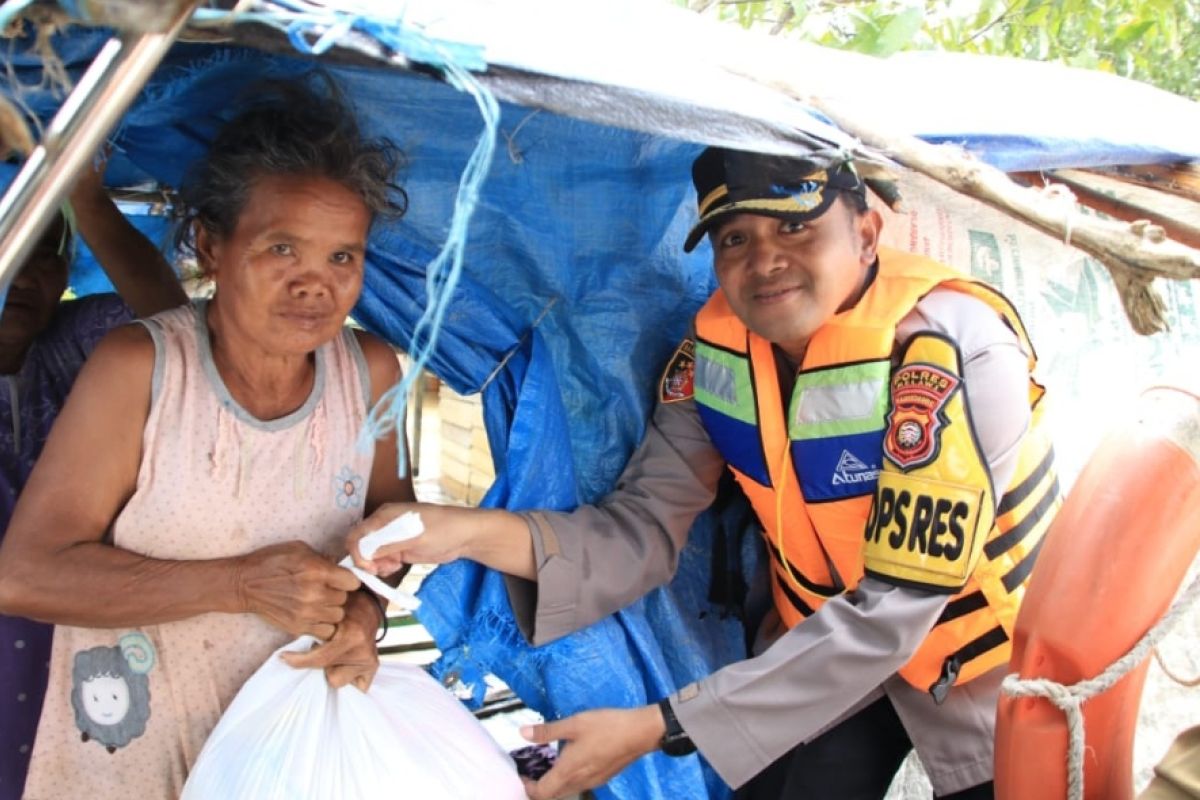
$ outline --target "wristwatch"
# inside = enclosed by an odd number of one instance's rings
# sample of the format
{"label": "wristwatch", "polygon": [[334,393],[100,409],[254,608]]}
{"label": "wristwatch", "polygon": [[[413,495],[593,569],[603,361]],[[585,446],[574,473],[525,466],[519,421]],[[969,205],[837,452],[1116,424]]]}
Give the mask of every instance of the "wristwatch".
{"label": "wristwatch", "polygon": [[665,723],[665,732],[660,742],[660,748],[662,752],[670,756],[685,756],[694,753],[697,748],[679,722],[668,699],[664,698],[658,704]]}

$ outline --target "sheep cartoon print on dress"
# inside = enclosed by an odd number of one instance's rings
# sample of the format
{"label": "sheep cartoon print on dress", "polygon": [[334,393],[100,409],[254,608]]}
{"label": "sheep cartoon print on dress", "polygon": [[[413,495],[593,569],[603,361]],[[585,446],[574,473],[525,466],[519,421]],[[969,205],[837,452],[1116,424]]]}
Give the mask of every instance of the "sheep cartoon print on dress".
{"label": "sheep cartoon print on dress", "polygon": [[121,637],[116,647],[96,647],[75,654],[71,697],[76,723],[82,734],[82,741],[94,740],[112,753],[144,733],[150,714],[150,696],[147,674],[155,664],[155,651],[149,640],[142,633],[130,633]]}

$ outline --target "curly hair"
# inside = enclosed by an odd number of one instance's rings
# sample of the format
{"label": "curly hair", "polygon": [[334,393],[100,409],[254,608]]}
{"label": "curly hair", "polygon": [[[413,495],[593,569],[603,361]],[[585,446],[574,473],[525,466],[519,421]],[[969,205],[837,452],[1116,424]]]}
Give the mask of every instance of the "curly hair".
{"label": "curly hair", "polygon": [[180,251],[194,255],[195,222],[219,237],[228,237],[235,229],[256,179],[269,175],[301,175],[325,178],[341,184],[359,196],[374,218],[399,218],[407,210],[408,196],[394,179],[405,157],[389,139],[364,139],[353,113],[334,81],[323,72],[315,72],[316,81],[265,81],[254,84],[248,92],[250,99],[245,108],[221,129],[206,156],[190,169],[179,192],[181,211],[175,237]]}

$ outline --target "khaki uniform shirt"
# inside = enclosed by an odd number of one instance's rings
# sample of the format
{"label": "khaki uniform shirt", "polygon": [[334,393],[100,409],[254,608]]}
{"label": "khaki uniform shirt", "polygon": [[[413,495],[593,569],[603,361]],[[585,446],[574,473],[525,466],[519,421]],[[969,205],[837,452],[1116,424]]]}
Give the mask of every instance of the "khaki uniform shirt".
{"label": "khaki uniform shirt", "polygon": [[[720,776],[736,789],[790,750],[886,693],[915,745],[937,795],[951,793],[991,780],[995,709],[1003,667],[953,689],[941,706],[897,675],[937,620],[949,596],[900,587],[867,577],[854,591],[830,600],[805,622],[775,638],[761,636],[754,656],[728,666],[678,692],[671,701],[682,726]],[[631,458],[614,491],[598,503],[569,513],[531,512],[524,515],[530,527],[538,572],[536,583],[510,577],[508,588],[518,622],[532,643],[541,644],[591,624],[670,580],[693,519],[711,504],[725,463],[705,432],[693,401],[658,404],[642,442]],[[931,330],[954,339],[962,353],[967,404],[995,486],[1006,486],[1015,470],[1017,453],[1030,423],[1027,358],[1005,322],[980,299],[940,288],[927,295],[897,327],[898,345],[918,331]]]}

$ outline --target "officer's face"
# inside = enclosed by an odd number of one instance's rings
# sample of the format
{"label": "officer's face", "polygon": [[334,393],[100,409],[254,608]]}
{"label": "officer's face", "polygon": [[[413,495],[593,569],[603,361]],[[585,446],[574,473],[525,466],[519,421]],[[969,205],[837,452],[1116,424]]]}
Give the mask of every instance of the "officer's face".
{"label": "officer's face", "polygon": [[716,276],[734,312],[750,330],[783,348],[793,359],[800,361],[812,335],[832,316],[856,303],[874,258],[881,221],[874,209],[859,214],[841,197],[821,217],[801,224],[770,217],[748,214],[733,216],[711,232]]}

